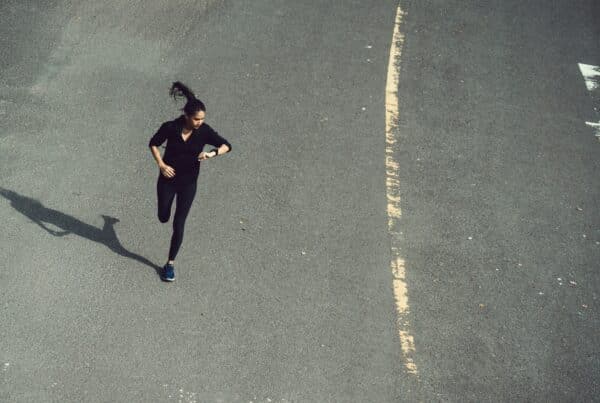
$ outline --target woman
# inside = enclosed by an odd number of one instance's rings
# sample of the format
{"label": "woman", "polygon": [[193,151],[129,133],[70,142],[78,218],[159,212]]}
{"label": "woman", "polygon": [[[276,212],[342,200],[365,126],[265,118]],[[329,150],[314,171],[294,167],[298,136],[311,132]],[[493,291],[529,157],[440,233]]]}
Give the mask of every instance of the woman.
{"label": "woman", "polygon": [[[183,239],[185,221],[195,196],[197,183],[201,161],[227,153],[232,150],[229,142],[217,134],[205,121],[206,109],[202,101],[198,100],[190,89],[180,82],[174,82],[169,93],[176,99],[182,96],[188,99],[183,109],[184,114],[174,120],[163,123],[149,143],[152,154],[157,163],[160,170],[157,184],[158,206],[158,219],[165,224],[169,219],[173,199],[177,196],[176,207],[173,222],[173,230],[167,262],[161,270],[161,279],[165,281],[174,281],[174,263]],[[167,140],[166,150],[162,158],[158,147]],[[215,147],[209,152],[204,152],[203,148],[207,143]]]}

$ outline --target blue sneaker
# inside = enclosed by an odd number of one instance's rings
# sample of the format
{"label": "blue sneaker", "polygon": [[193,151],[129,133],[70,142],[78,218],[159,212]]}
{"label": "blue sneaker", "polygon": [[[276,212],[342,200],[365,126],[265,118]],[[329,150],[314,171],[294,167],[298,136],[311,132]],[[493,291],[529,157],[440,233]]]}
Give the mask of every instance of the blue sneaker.
{"label": "blue sneaker", "polygon": [[165,265],[162,269],[161,274],[161,278],[163,281],[167,281],[171,282],[175,280],[174,266],[170,264],[165,264]]}

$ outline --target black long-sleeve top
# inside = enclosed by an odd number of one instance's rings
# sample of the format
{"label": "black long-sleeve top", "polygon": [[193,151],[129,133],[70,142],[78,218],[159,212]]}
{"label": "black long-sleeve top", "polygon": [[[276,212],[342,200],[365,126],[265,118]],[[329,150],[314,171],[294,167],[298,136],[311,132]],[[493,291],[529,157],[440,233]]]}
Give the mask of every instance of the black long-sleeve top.
{"label": "black long-sleeve top", "polygon": [[181,184],[188,184],[197,180],[200,168],[200,162],[197,158],[207,143],[218,148],[225,143],[231,151],[230,143],[204,122],[198,129],[194,129],[188,139],[185,142],[182,137],[182,133],[185,123],[185,118],[182,114],[180,117],[174,120],[163,123],[159,129],[150,139],[149,146],[160,146],[167,140],[166,149],[162,158],[164,163],[174,168],[176,175],[172,178],[167,178],[160,174],[160,179],[171,181]]}

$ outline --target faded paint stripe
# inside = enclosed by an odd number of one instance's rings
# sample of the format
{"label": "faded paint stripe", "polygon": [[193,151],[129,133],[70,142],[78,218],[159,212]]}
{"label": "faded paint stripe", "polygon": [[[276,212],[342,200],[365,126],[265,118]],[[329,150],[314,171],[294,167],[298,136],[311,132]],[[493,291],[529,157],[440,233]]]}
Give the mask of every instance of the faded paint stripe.
{"label": "faded paint stripe", "polygon": [[408,291],[406,279],[405,262],[401,255],[398,245],[401,235],[397,230],[399,221],[402,215],[400,193],[400,184],[399,165],[395,157],[393,147],[397,143],[396,134],[399,111],[398,93],[399,77],[399,67],[404,40],[404,36],[400,29],[404,13],[398,5],[396,16],[390,52],[387,74],[385,101],[386,117],[386,153],[385,157],[388,224],[388,229],[390,236],[392,260],[390,264],[393,276],[393,289],[397,314],[397,329],[405,366],[408,372],[418,377],[418,369],[415,363],[415,350],[414,338],[410,330]]}
{"label": "faded paint stripe", "polygon": [[586,120],[585,124],[595,129],[595,135],[600,142],[600,120],[598,123],[592,122],[587,122]]}
{"label": "faded paint stripe", "polygon": [[600,66],[589,65],[580,63],[578,65],[581,72],[585,80],[586,86],[589,91],[593,91],[599,88],[600,86],[599,82],[600,78]]}
{"label": "faded paint stripe", "polygon": [[[600,89],[600,66],[589,65],[587,64],[578,63],[579,68],[583,76],[585,81],[586,87],[590,92],[594,92]],[[586,124],[594,129],[596,138],[600,141],[600,120],[598,123],[594,122],[590,122],[586,121]]]}

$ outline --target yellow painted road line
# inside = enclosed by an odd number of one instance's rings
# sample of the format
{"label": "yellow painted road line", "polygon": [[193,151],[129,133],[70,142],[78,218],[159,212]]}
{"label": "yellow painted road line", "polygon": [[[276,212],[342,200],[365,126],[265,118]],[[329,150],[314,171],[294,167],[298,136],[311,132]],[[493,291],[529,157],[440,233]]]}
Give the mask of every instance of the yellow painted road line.
{"label": "yellow painted road line", "polygon": [[395,137],[399,112],[398,92],[399,78],[399,68],[404,37],[400,29],[404,13],[398,5],[396,16],[390,52],[387,76],[385,101],[386,113],[386,180],[388,227],[391,245],[391,268],[393,276],[393,288],[397,314],[397,327],[405,366],[408,372],[418,377],[418,369],[414,360],[416,351],[413,337],[410,330],[408,292],[405,274],[405,263],[398,246],[401,235],[398,231],[398,223],[402,215],[400,199],[400,184],[399,165],[395,158],[393,146],[398,142]]}

